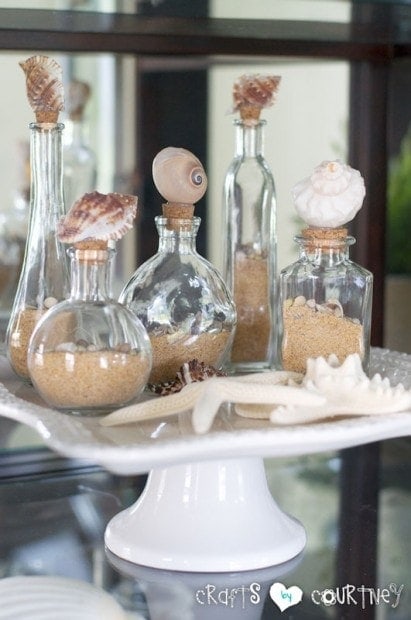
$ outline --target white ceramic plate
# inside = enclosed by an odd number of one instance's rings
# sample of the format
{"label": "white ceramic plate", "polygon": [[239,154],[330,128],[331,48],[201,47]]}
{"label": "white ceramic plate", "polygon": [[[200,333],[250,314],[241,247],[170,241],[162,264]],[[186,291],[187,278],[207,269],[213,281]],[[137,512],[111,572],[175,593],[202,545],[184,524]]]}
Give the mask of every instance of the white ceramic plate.
{"label": "white ceramic plate", "polygon": [[[314,453],[345,448],[389,438],[411,434],[411,412],[377,416],[352,417],[308,425],[277,427],[266,421],[244,419],[226,409],[220,412],[210,431],[204,435],[196,435],[191,426],[190,414],[116,427],[101,427],[98,418],[77,417],[55,411],[45,406],[31,387],[15,379],[3,357],[0,366],[0,380],[4,381],[0,389],[0,415],[23,423],[35,429],[47,445],[62,455],[74,458],[89,459],[116,473],[125,474],[135,474],[174,464],[238,456],[281,457]],[[411,388],[411,355],[380,349],[372,349],[371,375],[377,372],[388,377],[393,385],[402,381],[406,387]]]}
{"label": "white ceramic plate", "polygon": [[0,620],[64,620],[126,620],[127,615],[111,595],[104,591],[90,584],[78,580],[61,577],[41,576],[17,576],[0,580]]}

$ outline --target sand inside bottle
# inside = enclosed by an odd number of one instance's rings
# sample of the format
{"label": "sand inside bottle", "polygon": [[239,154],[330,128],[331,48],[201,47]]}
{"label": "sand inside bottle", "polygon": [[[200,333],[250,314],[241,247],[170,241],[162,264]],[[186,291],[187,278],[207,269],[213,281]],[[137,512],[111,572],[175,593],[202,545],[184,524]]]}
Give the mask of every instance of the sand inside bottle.
{"label": "sand inside bottle", "polygon": [[226,331],[222,331],[217,333],[205,332],[198,335],[181,333],[171,334],[165,334],[157,336],[149,334],[152,348],[153,360],[152,372],[149,379],[150,383],[156,383],[164,381],[173,380],[182,365],[186,362],[195,359],[207,365],[213,366],[218,368],[221,364],[231,336],[230,332]]}
{"label": "sand inside bottle", "polygon": [[364,342],[363,327],[359,321],[329,312],[318,311],[306,303],[299,303],[299,297],[294,300],[286,300],[283,307],[283,327],[284,331],[282,345],[282,365],[285,370],[305,373],[306,369],[306,362],[308,358],[321,356],[327,358],[332,354],[336,355],[341,364],[349,354],[358,353],[362,359],[364,355]]}
{"label": "sand inside bottle", "polygon": [[234,274],[234,299],[237,310],[237,324],[231,354],[232,363],[266,361],[269,344],[271,324],[269,301],[268,274],[268,261],[260,254],[248,254],[244,252],[237,252],[235,257]]}
{"label": "sand inside bottle", "polygon": [[60,409],[96,409],[100,407],[105,410],[125,404],[134,398],[145,385],[147,374],[148,360],[146,355],[142,355],[136,352],[125,353],[108,349],[96,351],[49,351],[44,353],[34,352],[30,361],[30,371],[32,380],[36,388],[50,405]]}

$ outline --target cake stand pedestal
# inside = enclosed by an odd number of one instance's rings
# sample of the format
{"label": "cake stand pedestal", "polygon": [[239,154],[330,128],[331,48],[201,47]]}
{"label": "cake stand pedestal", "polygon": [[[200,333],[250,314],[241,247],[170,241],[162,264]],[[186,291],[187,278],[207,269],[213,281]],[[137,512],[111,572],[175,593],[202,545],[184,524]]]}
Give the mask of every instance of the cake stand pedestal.
{"label": "cake stand pedestal", "polygon": [[281,564],[295,557],[303,550],[306,540],[305,530],[300,523],[280,510],[271,495],[267,485],[263,460],[259,458],[234,458],[222,460],[177,465],[151,471],[143,494],[135,504],[112,519],[106,528],[105,543],[110,551],[121,558],[137,564],[163,569],[196,572],[220,572],[250,570]]}

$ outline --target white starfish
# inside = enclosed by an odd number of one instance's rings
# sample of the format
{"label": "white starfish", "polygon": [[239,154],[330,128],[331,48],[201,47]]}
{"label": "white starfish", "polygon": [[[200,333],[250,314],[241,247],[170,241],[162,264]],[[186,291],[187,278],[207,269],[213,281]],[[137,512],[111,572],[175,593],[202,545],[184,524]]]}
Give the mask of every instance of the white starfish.
{"label": "white starfish", "polygon": [[205,381],[188,384],[179,392],[164,397],[160,397],[135,404],[115,411],[104,418],[99,422],[105,426],[110,426],[151,419],[162,418],[193,409],[192,421],[195,432],[203,433],[208,431],[222,403],[229,402],[280,405],[284,404],[318,406],[322,405],[325,401],[324,397],[294,385],[286,385],[287,381],[295,384],[301,378],[298,373],[273,372],[257,373],[239,378],[229,377],[212,377]]}
{"label": "white starfish", "polygon": [[210,429],[221,405],[226,402],[233,403],[236,413],[246,417],[268,419],[275,424],[284,425],[307,423],[337,416],[358,415],[380,415],[411,410],[411,390],[406,390],[402,384],[392,388],[388,379],[383,379],[377,374],[370,380],[364,372],[358,353],[347,357],[340,366],[336,357],[308,359],[306,376],[295,373],[276,371],[246,375],[241,377],[213,377],[201,382],[187,384],[180,392],[139,403],[117,410],[101,420],[101,425],[108,426],[165,417],[192,410],[192,423],[196,433],[205,433]]}

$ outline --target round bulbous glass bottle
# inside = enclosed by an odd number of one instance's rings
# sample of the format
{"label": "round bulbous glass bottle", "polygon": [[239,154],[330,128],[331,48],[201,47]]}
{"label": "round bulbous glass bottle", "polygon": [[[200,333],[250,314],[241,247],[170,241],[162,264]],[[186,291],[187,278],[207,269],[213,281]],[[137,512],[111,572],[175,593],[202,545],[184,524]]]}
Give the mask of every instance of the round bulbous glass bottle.
{"label": "round bulbous glass bottle", "polygon": [[263,370],[274,367],[276,354],[275,339],[277,330],[276,319],[276,257],[277,249],[276,226],[276,199],[274,179],[271,171],[264,156],[263,144],[265,120],[259,120],[252,124],[241,120],[235,120],[236,138],[235,156],[227,172],[224,185],[224,201],[226,238],[224,244],[224,262],[223,275],[233,295],[237,310],[237,326],[228,364],[232,370],[250,372]]}
{"label": "round bulbous glass bottle", "polygon": [[137,269],[121,293],[120,299],[141,321],[149,334],[153,355],[153,365],[149,382],[154,383],[172,380],[182,364],[193,359],[218,368],[223,365],[231,343],[236,320],[236,313],[234,303],[220,274],[209,262],[197,253],[195,243],[200,221],[198,217],[184,219],[158,216],[155,220],[159,236],[158,252]]}
{"label": "round bulbous glass bottle", "polygon": [[62,132],[65,126],[60,123],[31,123],[30,128],[30,151],[31,173],[29,228],[21,272],[7,330],[6,343],[9,361],[15,372],[23,379],[29,379],[27,364],[27,352],[29,340],[36,324],[49,307],[66,297],[69,289],[69,268],[64,245],[57,239],[57,228],[59,220],[64,214],[64,205],[62,185]]}
{"label": "round bulbous glass bottle", "polygon": [[126,404],[135,398],[145,387],[151,367],[151,346],[146,332],[140,321],[125,307],[111,298],[110,291],[112,250],[75,247],[69,250],[71,261],[71,292],[69,298],[51,308],[38,324],[30,340],[28,355],[28,366],[32,382],[37,391],[48,404],[58,409],[75,413],[92,415],[108,411]]}
{"label": "round bulbous glass bottle", "polygon": [[306,359],[323,356],[327,359],[332,353],[337,356],[339,363],[343,362],[348,355],[356,353],[360,356],[365,372],[369,364],[373,276],[369,271],[349,259],[349,248],[356,240],[347,234],[347,229],[343,228],[330,229],[309,227],[295,238],[300,250],[299,260],[280,272],[280,296],[281,302],[280,319],[281,329],[279,341],[279,354],[284,370],[306,372]]}

